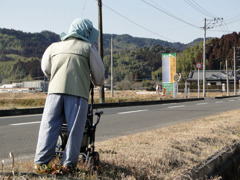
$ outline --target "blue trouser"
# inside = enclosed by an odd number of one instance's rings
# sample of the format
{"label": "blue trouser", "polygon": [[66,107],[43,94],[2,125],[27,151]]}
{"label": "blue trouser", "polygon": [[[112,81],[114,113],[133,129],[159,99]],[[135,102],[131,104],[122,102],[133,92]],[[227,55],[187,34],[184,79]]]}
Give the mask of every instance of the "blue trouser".
{"label": "blue trouser", "polygon": [[88,102],[86,99],[79,97],[63,94],[49,94],[47,97],[44,110],[40,127],[37,146],[36,151],[35,160],[35,164],[46,164],[51,161],[54,155],[56,145],[63,121],[66,119],[67,127],[69,135],[68,139],[63,156],[62,163],[65,166],[73,166],[77,165],[81,144],[87,116],[88,106]]}

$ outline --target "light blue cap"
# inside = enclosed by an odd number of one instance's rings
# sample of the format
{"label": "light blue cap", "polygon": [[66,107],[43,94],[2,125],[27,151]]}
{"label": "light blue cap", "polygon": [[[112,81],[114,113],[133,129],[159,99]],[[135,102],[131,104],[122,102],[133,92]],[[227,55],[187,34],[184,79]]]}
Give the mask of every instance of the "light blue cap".
{"label": "light blue cap", "polygon": [[65,40],[70,37],[79,38],[85,41],[89,42],[93,42],[97,40],[98,36],[98,30],[94,28],[92,23],[91,21],[87,19],[77,18],[72,23],[69,29],[69,30],[68,34],[64,33],[61,33],[60,37],[62,41]]}

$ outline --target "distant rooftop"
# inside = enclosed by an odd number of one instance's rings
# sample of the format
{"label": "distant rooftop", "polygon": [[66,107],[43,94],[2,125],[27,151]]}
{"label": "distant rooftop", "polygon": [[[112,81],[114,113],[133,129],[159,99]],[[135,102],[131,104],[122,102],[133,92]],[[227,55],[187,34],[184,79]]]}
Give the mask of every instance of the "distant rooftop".
{"label": "distant rooftop", "polygon": [[[219,81],[226,81],[226,70],[206,70],[206,81],[216,82]],[[197,81],[198,79],[198,70],[194,70],[190,72],[189,77],[185,80],[190,81]],[[229,76],[229,81],[234,81],[234,72],[233,70],[229,70],[228,72]],[[199,70],[199,78],[201,82],[203,79],[203,70]],[[240,75],[237,75],[237,80],[240,80]]]}

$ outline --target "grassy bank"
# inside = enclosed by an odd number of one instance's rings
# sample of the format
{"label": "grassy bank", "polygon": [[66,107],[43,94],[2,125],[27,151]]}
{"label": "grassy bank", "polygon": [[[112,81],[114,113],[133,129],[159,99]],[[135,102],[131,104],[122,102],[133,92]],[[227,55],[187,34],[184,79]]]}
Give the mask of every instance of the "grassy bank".
{"label": "grassy bank", "polygon": [[[97,147],[105,152],[114,150],[117,154],[105,153],[101,155],[102,165],[103,171],[102,175],[110,177],[128,177],[134,179],[174,179],[179,178],[183,175],[190,169],[197,165],[224,147],[231,145],[234,142],[240,140],[240,118],[239,116],[240,110],[236,110],[234,111],[226,112],[219,115],[203,118],[195,121],[183,123],[155,130],[128,136],[121,137],[98,143]],[[104,171],[104,169],[108,169],[108,171]]]}
{"label": "grassy bank", "polygon": [[[86,179],[96,179],[100,178],[105,179],[173,179],[179,179],[191,169],[205,160],[209,157],[222,149],[223,147],[230,146],[233,142],[240,141],[240,109],[227,112],[217,115],[203,118],[196,120],[154,130],[127,136],[120,137],[105,141],[96,143],[96,148],[100,155],[101,162],[97,171],[91,176],[85,175],[88,173],[80,173],[74,177]],[[22,172],[33,172],[33,161],[16,163],[15,168]],[[9,172],[9,169],[4,170]]]}

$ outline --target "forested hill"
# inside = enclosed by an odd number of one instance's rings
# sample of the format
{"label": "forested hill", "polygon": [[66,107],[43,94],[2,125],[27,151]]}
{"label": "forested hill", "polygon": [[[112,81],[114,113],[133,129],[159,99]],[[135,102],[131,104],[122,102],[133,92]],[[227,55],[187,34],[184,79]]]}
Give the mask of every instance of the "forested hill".
{"label": "forested hill", "polygon": [[[156,45],[160,45],[165,48],[170,48],[175,49],[178,51],[186,49],[186,48],[188,45],[177,42],[178,43],[173,43],[157,39],[144,38],[134,37],[131,36],[126,34],[122,35],[110,34],[104,34],[103,38],[104,40],[103,42],[105,53],[108,54],[110,49],[111,38],[112,36],[113,42],[114,51],[119,51],[117,50],[125,51],[134,50],[145,47],[150,47]],[[197,41],[199,42],[202,40],[198,39]]]}
{"label": "forested hill", "polygon": [[[115,82],[125,79],[132,81],[140,81],[146,79],[152,79],[161,77],[161,57],[162,53],[168,53],[173,52],[177,53],[177,71],[187,76],[190,71],[195,68],[195,63],[202,60],[202,39],[200,38],[188,44],[172,43],[160,40],[143,38],[138,38],[127,35],[118,35],[104,34],[103,38],[104,50],[104,61],[106,78],[109,78],[110,72],[110,58],[111,36],[113,39],[114,81]],[[11,29],[0,29],[0,84],[4,79],[4,82],[9,81],[40,79],[44,79],[41,70],[40,60],[44,51],[51,43],[60,41],[59,35],[48,31],[43,31],[39,33],[27,33]],[[207,65],[207,69],[218,69],[223,68],[225,58],[231,58],[233,47],[234,46],[240,47],[240,34],[234,33],[222,36],[222,38],[217,38],[209,39],[206,51]],[[231,60],[229,66],[231,66]]]}
{"label": "forested hill", "polygon": [[[240,33],[233,32],[233,33],[225,35],[224,35],[220,38],[213,38],[208,40],[206,46],[206,69],[209,70],[216,70],[225,69],[225,61],[227,58],[228,62],[228,67],[232,69],[234,61],[233,60],[233,53],[234,47],[240,47]],[[188,76],[189,72],[194,69],[196,70],[196,63],[198,62],[202,62],[203,57],[202,44],[203,43],[198,43],[197,45],[189,47],[183,51],[184,52],[178,54],[177,59],[177,71],[182,73],[185,77]],[[236,48],[236,57],[240,56],[240,49]],[[238,70],[240,66],[240,61],[237,61],[236,63]]]}
{"label": "forested hill", "polygon": [[[55,33],[47,31],[43,31],[39,33],[28,33],[16,30],[10,29],[0,28],[0,84],[3,79],[12,80],[20,80],[44,78],[40,68],[40,60],[44,51],[51,43],[55,42],[60,41],[59,35]],[[161,52],[163,52],[167,49],[173,49],[173,51],[179,51],[185,48],[186,45],[179,43],[170,43],[165,41],[153,39],[142,38],[138,38],[127,35],[118,35],[104,34],[103,38],[104,48],[104,55],[110,55],[111,40],[110,40],[112,36],[113,40],[114,53],[121,52],[122,56],[126,56],[124,52],[135,51],[141,48],[155,46],[153,45],[161,46]],[[97,42],[94,43],[97,45]],[[108,69],[108,67],[105,68]]]}
{"label": "forested hill", "polygon": [[40,59],[43,53],[47,46],[54,42],[59,41],[59,36],[54,33],[48,31],[44,31],[40,33],[25,33],[21,31],[12,30],[8,29],[0,29],[0,84],[4,79],[6,83],[10,80],[18,81],[29,79],[29,80],[34,79],[38,79],[43,78],[43,74],[40,68]]}
{"label": "forested hill", "polygon": [[12,30],[8,29],[0,29],[0,61],[2,61],[15,60],[6,55],[13,54],[15,54],[24,57],[30,57],[41,58],[42,55],[47,46],[48,46],[53,42],[59,41],[59,35],[56,34],[48,31],[43,31],[40,33],[25,33],[21,31]]}
{"label": "forested hill", "polygon": [[[43,31],[40,33],[26,33],[21,31],[17,31],[12,29],[0,29],[0,43],[1,57],[5,54],[17,54],[26,57],[36,57],[40,58],[47,46],[53,42],[60,41],[59,35],[52,32],[47,31]],[[111,36],[113,39],[114,51],[121,51],[134,50],[145,47],[150,47],[154,45],[160,45],[164,47],[173,48],[179,51],[185,49],[187,45],[180,43],[172,43],[156,39],[143,38],[133,37],[129,35],[103,34],[103,47],[106,54],[110,53],[109,52],[110,48]],[[97,45],[97,42],[94,43]]]}

